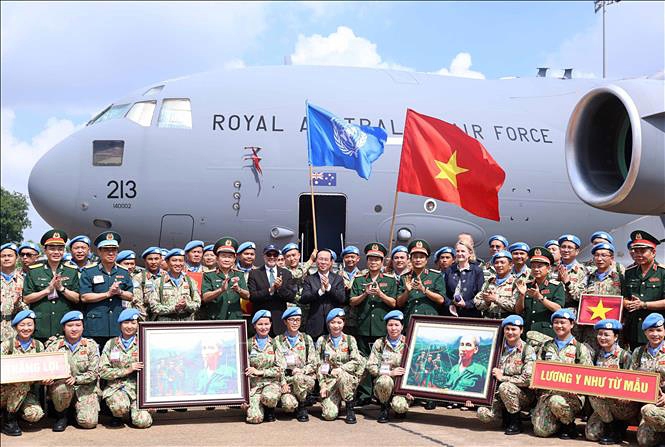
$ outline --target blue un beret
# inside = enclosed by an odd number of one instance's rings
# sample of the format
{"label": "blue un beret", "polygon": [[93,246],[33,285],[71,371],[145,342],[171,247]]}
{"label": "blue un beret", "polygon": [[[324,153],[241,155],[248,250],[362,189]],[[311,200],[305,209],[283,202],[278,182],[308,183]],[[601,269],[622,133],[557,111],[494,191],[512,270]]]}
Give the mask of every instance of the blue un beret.
{"label": "blue un beret", "polygon": [[531,247],[527,244],[523,242],[515,242],[508,247],[508,251],[511,253],[518,250],[529,252],[530,248]]}
{"label": "blue un beret", "polygon": [[199,247],[203,248],[205,244],[204,243],[203,241],[197,240],[192,240],[187,243],[184,248],[184,251],[187,252],[195,248]]}
{"label": "blue un beret", "polygon": [[604,231],[596,231],[598,232],[594,232],[591,236],[590,240],[592,243],[594,239],[600,238],[605,240],[611,244],[614,244],[614,240],[612,236],[608,233]]}
{"label": "blue un beret", "polygon": [[294,243],[288,243],[283,247],[281,251],[282,255],[287,255],[285,254],[292,250],[299,250],[299,248],[298,244]]}
{"label": "blue un beret", "polygon": [[581,242],[580,238],[574,235],[570,234],[563,234],[558,240],[560,246],[563,242],[568,241],[574,243],[578,248],[581,247]]}
{"label": "blue un beret", "polygon": [[17,325],[22,321],[27,318],[30,318],[34,320],[36,319],[36,315],[35,312],[29,309],[25,309],[17,313],[15,317],[13,318],[11,322],[11,326],[15,327]]}
{"label": "blue un beret", "polygon": [[66,313],[65,313],[60,321],[60,324],[63,325],[69,322],[74,321],[83,321],[84,319],[82,312],[78,311],[70,311]]}
{"label": "blue un beret", "polygon": [[510,252],[506,250],[501,250],[493,255],[491,259],[491,263],[493,264],[496,259],[501,258],[507,258],[511,260],[512,262],[512,256]]}
{"label": "blue un beret", "polygon": [[452,247],[448,246],[446,246],[439,248],[434,254],[434,260],[438,260],[441,255],[445,253],[449,253],[450,254],[454,257],[456,256],[456,252],[455,251]]}
{"label": "blue un beret", "polygon": [[401,245],[397,245],[399,246],[394,247],[391,252],[391,258],[397,253],[403,252],[408,254],[408,250],[407,247]]}
{"label": "blue un beret", "polygon": [[236,253],[239,254],[248,249],[256,249],[256,245],[253,243],[255,242],[247,241],[239,245],[239,246]]}
{"label": "blue un beret", "polygon": [[265,317],[267,318],[271,318],[271,312],[267,310],[263,309],[258,311],[254,314],[254,315],[252,319],[252,324],[254,324],[260,319]]}
{"label": "blue un beret", "polygon": [[14,251],[17,255],[18,253],[18,248],[16,244],[12,243],[5,243],[0,246],[0,251],[2,251],[6,249],[10,249]]}
{"label": "blue un beret", "polygon": [[290,317],[295,316],[302,316],[302,311],[300,307],[294,306],[290,306],[292,307],[288,307],[283,313],[282,316],[282,320],[284,320]]}
{"label": "blue un beret", "polygon": [[72,254],[70,253],[65,253],[63,256],[63,260],[66,261],[71,261],[72,259]]}
{"label": "blue un beret", "polygon": [[23,242],[18,248],[18,254],[20,254],[25,248],[33,250],[39,254],[41,254],[41,250],[37,244],[30,242]]}
{"label": "blue un beret", "polygon": [[164,248],[160,248],[160,251],[162,255],[162,257],[164,257],[168,254],[169,250]]}
{"label": "blue un beret", "polygon": [[519,315],[509,315],[508,317],[504,318],[501,324],[501,327],[506,327],[504,326],[510,325],[522,327],[524,326],[524,322],[523,318]]}
{"label": "blue un beret", "polygon": [[214,253],[214,244],[209,244],[204,247],[204,253],[210,251]]}
{"label": "blue un beret", "polygon": [[127,308],[122,311],[119,316],[117,320],[118,324],[119,324],[125,321],[134,320],[138,320],[140,315],[139,311],[137,309],[131,308]]}
{"label": "blue un beret", "polygon": [[604,243],[599,243],[593,246],[592,250],[591,248],[591,253],[593,254],[598,250],[605,249],[611,251],[614,255],[615,249],[613,245],[609,243],[603,242]]}
{"label": "blue un beret", "polygon": [[384,318],[383,318],[386,322],[392,319],[398,320],[398,321],[402,322],[404,318],[404,314],[401,311],[397,310],[393,310],[385,314]]}
{"label": "blue un beret", "polygon": [[117,263],[127,260],[132,260],[136,259],[136,255],[134,251],[130,250],[123,250],[118,253],[116,260]]}
{"label": "blue un beret", "polygon": [[663,315],[655,312],[648,315],[643,321],[642,326],[642,330],[644,331],[651,328],[663,326],[665,321]]}
{"label": "blue un beret", "polygon": [[557,318],[563,318],[568,319],[574,322],[576,318],[575,313],[575,312],[570,309],[567,309],[563,308],[565,309],[560,309],[555,312],[551,315],[551,322],[552,322]]}
{"label": "blue un beret", "polygon": [[318,252],[326,251],[330,253],[331,255],[332,261],[333,263],[336,262],[337,258],[337,256],[334,250],[327,248],[323,248],[318,250],[320,251]]}
{"label": "blue un beret", "polygon": [[549,240],[543,245],[546,249],[547,248],[552,245],[560,246],[558,240]]}
{"label": "blue un beret", "polygon": [[78,242],[82,242],[88,245],[89,247],[92,244],[90,238],[84,235],[78,235],[76,236],[70,240],[68,246],[71,247],[74,243]]}
{"label": "blue un beret", "polygon": [[157,254],[162,255],[162,252],[160,248],[155,246],[151,246],[151,247],[146,248],[143,252],[141,256],[144,259],[149,255],[153,254]]}
{"label": "blue un beret", "polygon": [[171,257],[174,256],[185,256],[185,252],[183,249],[175,248],[167,252],[165,256],[164,254],[164,259],[167,260]]}
{"label": "blue un beret", "polygon": [[509,246],[509,242],[508,241],[504,236],[500,235],[493,235],[495,236],[491,236],[488,241],[488,244],[491,244],[492,241],[497,240],[503,243],[504,247],[508,247]]}
{"label": "blue un beret", "polygon": [[604,319],[599,321],[594,325],[594,329],[598,330],[603,329],[610,329],[614,331],[621,331],[623,328],[622,324],[618,320],[614,319]]}
{"label": "blue un beret", "polygon": [[344,317],[345,313],[343,309],[341,308],[335,308],[331,310],[330,310],[326,317],[326,323],[330,322],[333,319],[337,317]]}
{"label": "blue un beret", "polygon": [[353,254],[360,255],[360,250],[355,246],[352,245],[345,247],[341,253],[342,257],[346,256],[348,254]]}

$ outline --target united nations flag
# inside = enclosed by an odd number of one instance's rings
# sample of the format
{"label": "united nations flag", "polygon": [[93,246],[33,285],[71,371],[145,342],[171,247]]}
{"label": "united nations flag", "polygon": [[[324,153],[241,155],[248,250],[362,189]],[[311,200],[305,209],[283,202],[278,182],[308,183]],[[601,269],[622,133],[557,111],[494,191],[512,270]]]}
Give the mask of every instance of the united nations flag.
{"label": "united nations flag", "polygon": [[387,136],[385,130],[379,127],[361,126],[352,124],[314,105],[307,104],[308,141],[309,161],[312,166],[340,166],[355,170],[363,179],[368,179],[371,173],[371,165],[383,154]]}

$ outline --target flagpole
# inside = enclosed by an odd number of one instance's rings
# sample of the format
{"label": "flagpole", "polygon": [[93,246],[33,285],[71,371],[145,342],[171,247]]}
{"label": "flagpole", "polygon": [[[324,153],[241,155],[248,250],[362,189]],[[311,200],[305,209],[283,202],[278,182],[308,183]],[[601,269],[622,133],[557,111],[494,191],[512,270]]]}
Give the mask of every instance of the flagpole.
{"label": "flagpole", "polygon": [[[400,162],[398,168],[398,176],[396,182],[393,209],[390,228],[389,239],[389,243],[388,254],[389,258],[393,247],[393,239],[394,227],[396,216],[396,212],[398,200],[398,192],[399,178],[401,167],[402,152],[404,143],[404,139],[402,139],[402,147],[400,153]],[[405,119],[405,127],[408,116],[409,109],[407,108]]]}
{"label": "flagpole", "polygon": [[[314,250],[318,251],[317,231],[316,220],[315,203],[313,183],[313,174],[312,170],[311,157],[310,124],[308,120],[307,125],[307,132],[308,154],[309,176],[310,191],[311,201],[312,217],[314,236]],[[306,118],[308,119],[308,113],[309,108],[308,104],[308,100],[306,100]],[[304,240],[303,243],[304,246]]]}

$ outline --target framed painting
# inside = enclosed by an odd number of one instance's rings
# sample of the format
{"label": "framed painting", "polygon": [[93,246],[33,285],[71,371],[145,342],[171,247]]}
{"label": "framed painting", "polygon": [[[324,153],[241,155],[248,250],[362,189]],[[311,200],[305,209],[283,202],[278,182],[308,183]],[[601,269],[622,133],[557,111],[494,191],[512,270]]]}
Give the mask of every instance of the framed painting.
{"label": "framed painting", "polygon": [[491,405],[497,380],[492,376],[491,371],[498,363],[503,337],[499,320],[429,316],[412,316],[407,332],[407,350],[400,365],[405,368],[405,374],[396,381],[396,392],[426,399],[462,402],[470,401],[479,405]]}
{"label": "framed painting", "polygon": [[248,365],[247,348],[247,332],[246,321],[223,321],[149,322],[141,322],[139,326],[139,360],[145,364],[138,377],[138,406],[142,409],[232,405],[247,403],[249,399],[248,378],[243,374]]}

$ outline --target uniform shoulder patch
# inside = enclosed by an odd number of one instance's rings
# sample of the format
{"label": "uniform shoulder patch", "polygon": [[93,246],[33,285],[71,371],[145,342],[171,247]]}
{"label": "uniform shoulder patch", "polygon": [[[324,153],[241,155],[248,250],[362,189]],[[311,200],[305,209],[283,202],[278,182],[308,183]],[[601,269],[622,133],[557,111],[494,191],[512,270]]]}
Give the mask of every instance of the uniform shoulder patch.
{"label": "uniform shoulder patch", "polygon": [[29,269],[35,269],[41,267],[45,266],[44,265],[43,263],[36,263],[29,266]]}
{"label": "uniform shoulder patch", "polygon": [[66,267],[73,269],[78,270],[78,266],[74,263],[71,261],[66,261],[63,265]]}
{"label": "uniform shoulder patch", "polygon": [[116,263],[115,265],[116,267],[125,271],[129,272],[129,270],[123,266],[119,264]]}
{"label": "uniform shoulder patch", "polygon": [[639,266],[637,265],[639,264],[634,263],[632,264],[627,267],[626,266],[626,271],[633,269]]}
{"label": "uniform shoulder patch", "polygon": [[440,270],[436,269],[429,269],[429,271],[433,273],[437,273],[440,274],[441,272]]}
{"label": "uniform shoulder patch", "polygon": [[96,261],[95,263],[91,263],[85,266],[84,269],[90,269],[94,267],[97,267],[98,263]]}
{"label": "uniform shoulder patch", "polygon": [[552,279],[548,281],[550,284],[557,285],[561,284],[559,280]]}

